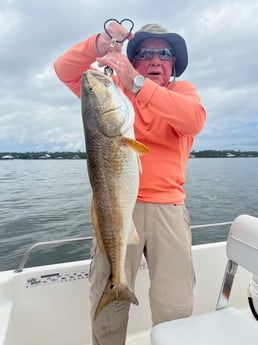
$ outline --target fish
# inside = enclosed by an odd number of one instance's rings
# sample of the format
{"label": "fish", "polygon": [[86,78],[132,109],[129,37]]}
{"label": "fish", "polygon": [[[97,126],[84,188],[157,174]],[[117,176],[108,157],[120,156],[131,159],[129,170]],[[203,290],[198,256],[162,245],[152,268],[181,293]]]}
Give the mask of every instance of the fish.
{"label": "fish", "polygon": [[131,244],[138,245],[139,239],[133,221],[133,210],[136,202],[139,186],[139,176],[141,172],[140,155],[145,154],[149,151],[145,145],[135,140],[133,124],[135,115],[131,102],[114,81],[111,75],[105,75],[101,71],[89,70],[82,73],[81,86],[81,108],[87,156],[87,169],[92,192],[91,216],[96,239],[99,248],[110,264],[110,274],[104,290],[95,311],[94,320],[105,307],[113,301],[125,301],[138,305],[138,301],[132,289],[128,284],[125,272],[125,262],[127,245]]}

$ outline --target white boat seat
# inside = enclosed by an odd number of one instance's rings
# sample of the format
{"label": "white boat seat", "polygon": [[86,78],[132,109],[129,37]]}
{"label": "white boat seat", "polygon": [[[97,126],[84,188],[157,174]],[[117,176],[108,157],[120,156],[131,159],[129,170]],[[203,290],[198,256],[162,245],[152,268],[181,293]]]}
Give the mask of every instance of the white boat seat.
{"label": "white boat seat", "polygon": [[258,275],[258,218],[245,215],[241,215],[234,220],[229,233],[226,248],[228,261],[220,293],[215,311],[208,313],[194,316],[187,318],[170,321],[159,324],[153,327],[151,331],[151,345],[227,345],[231,344],[238,345],[242,345],[246,343],[249,345],[258,344],[258,322],[250,318],[236,309],[228,307],[228,301],[237,268],[240,265],[254,274]]}
{"label": "white boat seat", "polygon": [[174,320],[174,321],[165,322],[154,327],[151,334],[151,345],[218,345],[226,344],[243,345],[247,342],[248,344],[258,344],[258,324],[236,309],[230,308],[226,308],[203,315],[198,315],[190,318]]}

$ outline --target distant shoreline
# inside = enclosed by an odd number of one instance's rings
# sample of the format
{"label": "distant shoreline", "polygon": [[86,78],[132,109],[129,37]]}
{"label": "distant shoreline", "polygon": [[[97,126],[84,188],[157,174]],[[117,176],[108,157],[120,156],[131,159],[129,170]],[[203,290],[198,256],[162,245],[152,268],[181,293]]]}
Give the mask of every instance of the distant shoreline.
{"label": "distant shoreline", "polygon": [[[11,160],[15,159],[30,160],[52,160],[71,159],[75,160],[80,159],[86,159],[87,157],[86,152],[53,152],[44,151],[40,152],[0,152],[0,160]],[[205,150],[201,151],[192,151],[189,158],[247,158],[258,157],[258,151],[243,151],[237,150],[239,151],[229,150]]]}

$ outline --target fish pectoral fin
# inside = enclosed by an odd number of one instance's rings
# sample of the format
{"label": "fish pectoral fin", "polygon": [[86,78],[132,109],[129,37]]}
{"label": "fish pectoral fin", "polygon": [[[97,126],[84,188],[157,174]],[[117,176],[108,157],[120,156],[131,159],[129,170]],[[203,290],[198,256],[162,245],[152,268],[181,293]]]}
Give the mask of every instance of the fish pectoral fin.
{"label": "fish pectoral fin", "polygon": [[149,152],[149,150],[145,145],[134,139],[126,137],[123,137],[123,142],[139,154],[145,154]]}
{"label": "fish pectoral fin", "polygon": [[119,286],[113,285],[111,279],[109,279],[107,283],[104,291],[95,311],[94,319],[95,321],[97,317],[102,310],[110,303],[117,300],[118,301],[127,301],[128,303],[132,303],[138,305],[139,303],[135,295],[128,286],[124,284],[120,284]]}
{"label": "fish pectoral fin", "polygon": [[142,174],[142,166],[139,154],[137,156],[138,165],[139,169],[139,173]]}
{"label": "fish pectoral fin", "polygon": [[94,229],[97,242],[99,248],[103,255],[107,256],[106,250],[103,242],[101,232],[99,226],[99,224],[97,214],[95,201],[93,196],[92,200],[91,209],[91,213],[92,221]]}
{"label": "fish pectoral fin", "polygon": [[149,150],[145,145],[134,139],[126,137],[123,137],[123,141],[125,145],[127,145],[132,149],[138,154],[137,158],[138,160],[138,165],[140,174],[142,174],[142,166],[141,161],[139,155],[142,155],[148,153],[149,151]]}
{"label": "fish pectoral fin", "polygon": [[132,228],[128,238],[128,245],[135,244],[133,245],[138,245],[140,241],[139,238],[137,231],[133,222],[132,227]]}

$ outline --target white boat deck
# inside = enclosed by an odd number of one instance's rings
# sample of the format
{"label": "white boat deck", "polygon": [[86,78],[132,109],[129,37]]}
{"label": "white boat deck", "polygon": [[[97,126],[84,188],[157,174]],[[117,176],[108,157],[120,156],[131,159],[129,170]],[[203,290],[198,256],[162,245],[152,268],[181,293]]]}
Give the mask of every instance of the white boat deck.
{"label": "white boat deck", "polygon": [[[89,288],[88,275],[90,260],[77,262],[24,269],[20,274],[10,271],[0,272],[0,345],[86,345],[91,344],[91,331],[89,315]],[[197,283],[195,293],[194,314],[202,313],[213,310],[215,308],[226,264],[225,243],[193,246],[193,255],[196,272]],[[139,306],[132,306],[128,328],[127,345],[150,345],[149,334],[151,327],[150,311],[148,300],[148,291],[149,285],[148,270],[144,263],[144,261],[137,278],[136,287],[136,295],[140,303]],[[238,308],[248,310],[247,297],[247,289],[249,281],[249,273],[240,268],[232,290],[231,305]]]}

